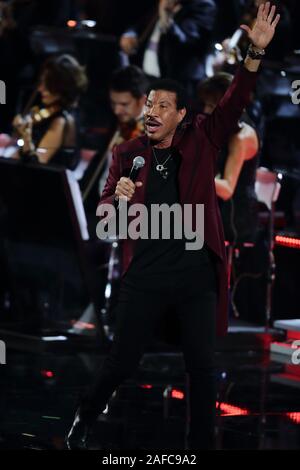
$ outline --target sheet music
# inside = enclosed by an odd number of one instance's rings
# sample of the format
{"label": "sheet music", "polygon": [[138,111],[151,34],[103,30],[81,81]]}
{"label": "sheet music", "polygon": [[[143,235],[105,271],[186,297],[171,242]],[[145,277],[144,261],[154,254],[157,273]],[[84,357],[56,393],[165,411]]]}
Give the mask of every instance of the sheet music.
{"label": "sheet music", "polygon": [[89,240],[89,236],[87,226],[87,222],[85,213],[83,205],[81,193],[80,188],[78,182],[75,178],[72,171],[66,169],[66,173],[75,209],[77,216],[77,218],[80,228],[82,240]]}

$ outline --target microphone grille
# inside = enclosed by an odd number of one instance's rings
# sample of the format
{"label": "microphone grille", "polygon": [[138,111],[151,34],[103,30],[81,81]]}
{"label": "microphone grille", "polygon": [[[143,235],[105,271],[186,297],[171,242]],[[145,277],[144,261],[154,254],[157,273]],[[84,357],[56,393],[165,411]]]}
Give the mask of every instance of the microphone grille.
{"label": "microphone grille", "polygon": [[145,165],[145,160],[142,156],[138,156],[134,158],[133,163],[134,168],[138,169],[141,168]]}

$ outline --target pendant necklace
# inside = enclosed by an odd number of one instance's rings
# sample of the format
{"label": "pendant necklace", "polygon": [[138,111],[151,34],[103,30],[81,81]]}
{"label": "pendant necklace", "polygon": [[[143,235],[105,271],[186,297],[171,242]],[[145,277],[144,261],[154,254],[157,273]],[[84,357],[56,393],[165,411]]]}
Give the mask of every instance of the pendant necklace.
{"label": "pendant necklace", "polygon": [[161,175],[164,179],[166,179],[168,175],[167,167],[165,167],[165,165],[172,155],[172,153],[169,154],[167,158],[163,163],[159,163],[159,162],[156,155],[154,147],[152,147],[154,156],[156,161],[156,169]]}

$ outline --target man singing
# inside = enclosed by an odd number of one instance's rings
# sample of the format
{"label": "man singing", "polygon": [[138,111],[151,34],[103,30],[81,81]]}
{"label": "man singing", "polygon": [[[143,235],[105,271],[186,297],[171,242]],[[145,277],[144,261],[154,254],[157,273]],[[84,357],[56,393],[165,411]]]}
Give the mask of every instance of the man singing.
{"label": "man singing", "polygon": [[[200,250],[185,250],[185,239],[123,240],[123,277],[119,298],[114,342],[94,385],[76,412],[74,423],[67,438],[67,444],[70,449],[86,448],[90,428],[116,388],[135,371],[153,333],[158,320],[166,310],[172,308],[180,322],[183,353],[189,380],[190,412],[189,449],[214,449],[214,422],[216,399],[213,363],[216,329],[221,335],[227,331],[227,279],[223,232],[217,202],[214,179],[217,154],[234,128],[249,100],[256,81],[256,73],[266,48],[272,39],[279,19],[274,7],[268,2],[259,7],[256,21],[252,29],[245,25],[240,26],[246,31],[251,42],[244,64],[240,66],[230,87],[211,115],[188,118],[185,100],[180,86],[169,80],[157,81],[148,95],[145,112],[146,135],[122,144],[115,148],[107,181],[99,204],[118,205],[120,199],[126,199],[130,204],[141,203],[149,207],[153,204],[204,204],[204,247]],[[131,168],[133,158],[139,155],[146,160],[136,183],[123,176]]]}

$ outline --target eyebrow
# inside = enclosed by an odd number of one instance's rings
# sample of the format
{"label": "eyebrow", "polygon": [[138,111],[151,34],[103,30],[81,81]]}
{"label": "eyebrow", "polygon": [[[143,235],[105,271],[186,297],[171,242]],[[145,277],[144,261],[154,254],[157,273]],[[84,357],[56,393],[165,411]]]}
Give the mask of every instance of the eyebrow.
{"label": "eyebrow", "polygon": [[110,99],[111,104],[115,104],[113,105],[118,104],[125,105],[129,103],[130,102],[125,100],[121,101]]}
{"label": "eyebrow", "polygon": [[[160,100],[158,104],[172,104],[167,100]],[[149,99],[147,99],[147,103],[153,104],[151,103],[153,102]]]}

